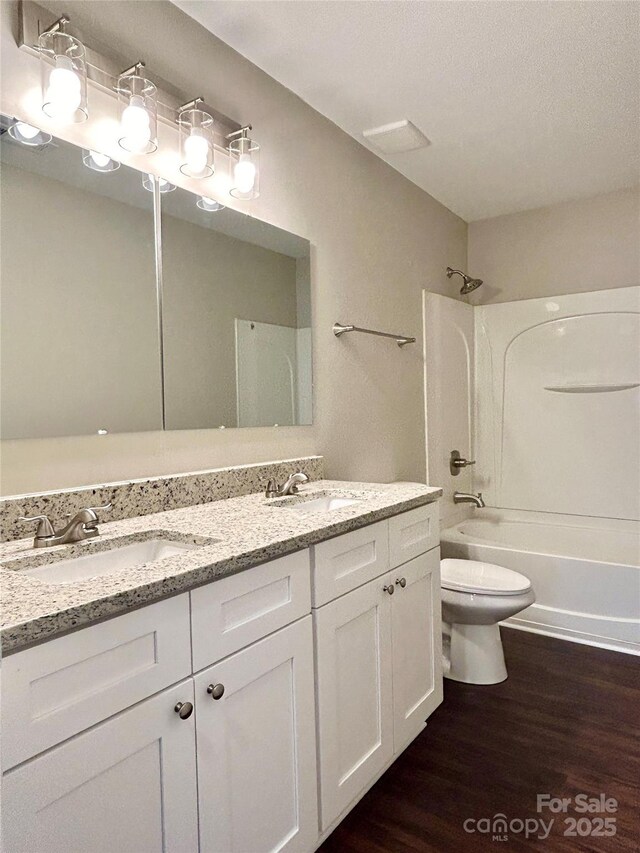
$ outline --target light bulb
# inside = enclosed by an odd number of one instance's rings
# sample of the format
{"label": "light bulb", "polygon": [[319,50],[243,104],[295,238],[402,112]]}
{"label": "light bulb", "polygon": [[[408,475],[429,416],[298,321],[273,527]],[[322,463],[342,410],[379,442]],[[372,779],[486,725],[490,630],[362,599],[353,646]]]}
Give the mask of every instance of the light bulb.
{"label": "light bulb", "polygon": [[72,60],[65,56],[57,56],[55,62],[56,66],[49,76],[49,83],[46,94],[46,112],[53,118],[70,120],[82,102],[81,80],[74,71]]}
{"label": "light bulb", "polygon": [[145,151],[151,138],[150,116],[144,105],[144,99],[138,95],[133,95],[128,106],[124,110],[122,114],[121,124],[122,134],[128,148],[134,152],[141,152]]}
{"label": "light bulb", "polygon": [[234,181],[236,189],[241,193],[247,194],[251,192],[254,185],[256,174],[256,167],[249,154],[242,154],[234,167]]}
{"label": "light bulb", "polygon": [[93,150],[89,151],[91,159],[95,164],[98,168],[104,168],[110,163],[110,159],[108,156]]}
{"label": "light bulb", "polygon": [[209,152],[209,146],[207,140],[197,130],[192,130],[191,134],[186,139],[184,145],[184,149],[186,161],[186,165],[193,174],[198,174],[202,172],[206,169]]}
{"label": "light bulb", "polygon": [[38,128],[23,122],[16,122],[15,127],[21,137],[30,140],[35,138],[38,134],[40,132]]}

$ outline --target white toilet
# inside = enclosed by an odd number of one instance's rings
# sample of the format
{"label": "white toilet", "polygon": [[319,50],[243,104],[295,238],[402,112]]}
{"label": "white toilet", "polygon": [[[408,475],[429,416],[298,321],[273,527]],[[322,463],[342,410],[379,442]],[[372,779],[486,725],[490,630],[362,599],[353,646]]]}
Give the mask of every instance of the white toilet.
{"label": "white toilet", "polygon": [[506,680],[507,674],[498,623],[535,603],[535,595],[530,580],[522,574],[494,564],[462,559],[443,559],[441,563],[442,619],[450,629],[450,665],[443,674],[449,679],[472,684],[494,684]]}

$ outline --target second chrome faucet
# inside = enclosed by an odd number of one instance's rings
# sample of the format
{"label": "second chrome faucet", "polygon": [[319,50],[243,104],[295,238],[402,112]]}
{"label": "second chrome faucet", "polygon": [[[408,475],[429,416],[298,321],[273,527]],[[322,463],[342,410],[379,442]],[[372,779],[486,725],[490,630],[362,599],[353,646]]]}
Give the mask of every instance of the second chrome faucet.
{"label": "second chrome faucet", "polygon": [[298,486],[309,481],[309,477],[304,473],[300,471],[290,475],[282,487],[278,486],[272,479],[268,482],[265,494],[266,498],[280,497],[292,495],[296,494],[298,490]]}

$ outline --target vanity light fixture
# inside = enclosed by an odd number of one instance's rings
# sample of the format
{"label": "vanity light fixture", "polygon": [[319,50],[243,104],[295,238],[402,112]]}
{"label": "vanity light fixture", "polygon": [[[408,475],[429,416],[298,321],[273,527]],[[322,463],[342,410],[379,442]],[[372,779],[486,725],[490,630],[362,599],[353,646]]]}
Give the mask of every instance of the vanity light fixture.
{"label": "vanity light fixture", "polygon": [[204,196],[202,196],[197,200],[196,205],[197,207],[204,211],[211,212],[215,212],[226,209],[224,208],[226,207],[214,199]]}
{"label": "vanity light fixture", "polygon": [[228,148],[231,170],[231,187],[229,191],[232,196],[239,199],[253,199],[259,197],[259,158],[260,146],[247,135],[252,126],[248,125],[226,136],[229,141]]}
{"label": "vanity light fixture", "polygon": [[47,145],[51,142],[52,138],[51,134],[45,132],[27,123],[17,120],[8,128],[9,135],[15,140],[25,145],[36,147]]}
{"label": "vanity light fixture", "polygon": [[82,154],[83,161],[86,166],[94,171],[105,173],[115,171],[120,167],[120,163],[106,155],[94,150],[83,149]]}
{"label": "vanity light fixture", "polygon": [[63,16],[38,36],[37,49],[40,56],[42,91],[42,110],[50,118],[64,124],[82,122],[88,118],[87,95],[87,70],[85,60],[85,48],[78,39],[65,32],[65,27],[70,19]]}
{"label": "vanity light fixture", "polygon": [[[176,189],[176,186],[164,178],[158,177],[158,189],[161,194],[172,192]],[[154,188],[154,175],[150,174],[144,173],[142,179],[142,183],[145,190],[153,192]]]}
{"label": "vanity light fixture", "polygon": [[179,108],[177,118],[180,137],[180,171],[187,176],[198,179],[210,177],[214,172],[213,117],[207,112],[199,108],[199,104],[203,103],[203,98],[199,97]]}
{"label": "vanity light fixture", "polygon": [[128,152],[138,154],[148,154],[157,150],[157,89],[154,83],[143,76],[145,66],[141,61],[120,73],[115,89],[118,95],[120,124],[119,145]]}
{"label": "vanity light fixture", "polygon": [[[39,56],[42,76],[42,109],[47,116],[64,123],[81,122],[88,118],[87,81],[116,96],[118,104],[118,142],[121,148],[133,154],[144,155],[155,152],[158,147],[158,119],[178,129],[180,139],[179,166],[183,174],[194,179],[210,177],[214,173],[216,153],[229,158],[230,195],[238,199],[249,200],[259,197],[259,163],[260,145],[249,136],[251,125],[243,126],[198,98],[182,105],[173,87],[158,79],[158,85],[146,77],[145,64],[140,61],[121,72],[113,58],[100,52],[90,44],[87,50],[81,41],[64,30],[70,19],[63,15],[44,31],[40,32],[42,9],[31,0],[23,0],[18,6],[19,30],[18,44],[21,49]],[[27,124],[24,133],[15,128],[10,134],[18,141],[36,146],[51,141],[42,134],[38,139]],[[170,191],[173,187],[169,184],[162,191]]]}

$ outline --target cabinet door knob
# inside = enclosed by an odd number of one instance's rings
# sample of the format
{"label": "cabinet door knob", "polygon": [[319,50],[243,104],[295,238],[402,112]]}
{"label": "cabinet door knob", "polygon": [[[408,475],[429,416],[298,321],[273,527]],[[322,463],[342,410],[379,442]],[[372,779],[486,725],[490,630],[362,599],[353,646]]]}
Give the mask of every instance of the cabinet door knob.
{"label": "cabinet door knob", "polygon": [[214,700],[218,700],[224,695],[225,689],[223,684],[220,683],[216,684],[210,684],[207,688],[207,693],[211,695]]}
{"label": "cabinet door knob", "polygon": [[394,586],[392,585],[386,585],[383,587],[383,591],[387,592],[389,595],[393,595],[395,590]]}
{"label": "cabinet door knob", "polygon": [[400,586],[403,590],[406,586],[406,578],[402,577],[403,578],[396,579],[395,584]]}
{"label": "cabinet door knob", "polygon": [[193,704],[190,702],[179,702],[174,706],[174,711],[179,715],[180,719],[184,720],[189,718],[193,711]]}

